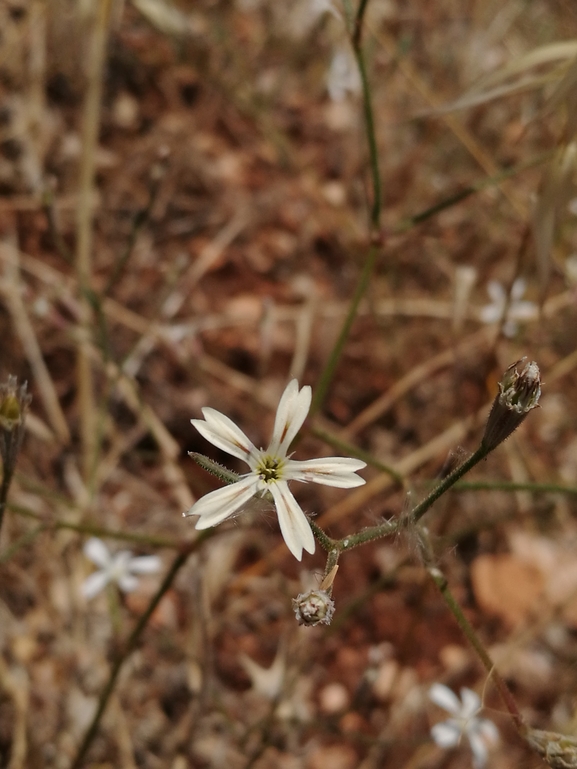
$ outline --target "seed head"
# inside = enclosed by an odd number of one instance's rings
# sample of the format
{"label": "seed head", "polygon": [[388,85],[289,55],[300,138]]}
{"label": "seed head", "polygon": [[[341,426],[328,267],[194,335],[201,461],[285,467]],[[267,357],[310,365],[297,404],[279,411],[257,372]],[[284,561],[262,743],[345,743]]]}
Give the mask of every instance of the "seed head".
{"label": "seed head", "polygon": [[330,624],[335,608],[334,602],[326,591],[317,589],[298,595],[296,599],[293,599],[292,603],[296,618],[300,625],[313,626],[320,624]]}

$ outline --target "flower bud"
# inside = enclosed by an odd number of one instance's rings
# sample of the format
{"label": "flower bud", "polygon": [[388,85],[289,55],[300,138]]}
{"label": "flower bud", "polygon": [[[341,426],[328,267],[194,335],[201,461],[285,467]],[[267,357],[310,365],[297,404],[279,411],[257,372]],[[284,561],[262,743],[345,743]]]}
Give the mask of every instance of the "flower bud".
{"label": "flower bud", "polygon": [[517,367],[525,361],[525,357],[510,366],[499,383],[499,393],[495,399],[489,416],[482,441],[482,446],[490,452],[503,441],[523,422],[530,410],[537,407],[541,391],[540,372],[537,364],[533,361],[526,364],[520,373]]}
{"label": "flower bud", "polygon": [[334,602],[326,591],[318,589],[297,595],[297,598],[292,600],[293,609],[297,620],[300,625],[313,626],[320,624],[330,624],[335,608]]}
{"label": "flower bud", "polygon": [[26,413],[31,397],[27,392],[27,384],[25,383],[18,389],[16,376],[9,376],[7,382],[0,386],[0,453],[4,467],[4,472],[13,473],[17,454],[21,444],[24,433],[24,422]]}

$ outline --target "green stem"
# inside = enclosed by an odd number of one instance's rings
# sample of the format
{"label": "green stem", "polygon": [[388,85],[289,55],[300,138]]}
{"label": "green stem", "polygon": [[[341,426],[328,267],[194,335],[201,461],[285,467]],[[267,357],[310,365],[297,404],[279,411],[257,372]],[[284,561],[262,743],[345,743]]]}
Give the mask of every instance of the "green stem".
{"label": "green stem", "polygon": [[324,531],[323,529],[316,524],[313,520],[309,518],[308,521],[310,525],[314,535],[321,545],[327,552],[331,552],[335,547],[335,541],[330,538]]}
{"label": "green stem", "polygon": [[0,532],[1,532],[7,501],[8,493],[13,475],[13,469],[9,468],[5,466],[3,470],[2,482],[0,486]]}
{"label": "green stem", "polygon": [[143,534],[135,532],[127,532],[111,529],[94,524],[87,521],[81,524],[61,520],[49,521],[43,516],[31,510],[11,503],[8,508],[12,512],[23,517],[30,518],[41,522],[44,529],[67,529],[95,536],[127,541],[145,545],[175,549],[180,549],[184,545],[180,539],[179,541],[158,536]]}
{"label": "green stem", "polygon": [[363,95],[363,108],[369,152],[369,158],[371,173],[373,193],[373,199],[370,218],[371,227],[375,235],[380,231],[380,224],[382,201],[382,188],[378,162],[378,153],[373,112],[371,98],[370,86],[366,69],[366,65],[363,52],[359,41],[359,45],[353,48],[361,79]]}
{"label": "green stem", "polygon": [[489,451],[482,444],[466,461],[452,472],[420,503],[413,508],[407,516],[405,520],[405,525],[413,524],[419,521],[435,502],[439,498],[463,476],[488,455]]}
{"label": "green stem", "polygon": [[40,524],[20,537],[0,554],[0,564],[6,563],[22,548],[29,545],[42,533],[48,528],[45,524]]}
{"label": "green stem", "polygon": [[572,495],[577,495],[577,487],[553,483],[527,482],[493,481],[466,481],[455,484],[454,491],[478,491],[482,490],[519,491],[525,491],[537,493],[560,493]]}
{"label": "green stem", "polygon": [[347,340],[360,303],[366,291],[380,250],[377,246],[373,245],[370,249],[348,311],[340,333],[318,382],[312,402],[310,414],[314,414],[321,408],[345,344]]}
{"label": "green stem", "polygon": [[361,300],[365,293],[378,256],[380,252],[380,225],[382,202],[382,190],[378,159],[378,151],[370,88],[365,59],[361,43],[363,18],[369,0],[361,0],[356,16],[351,41],[362,84],[363,108],[366,135],[368,144],[372,186],[372,201],[370,220],[372,243],[346,317],[339,335],[319,380],[311,406],[311,414],[316,413],[322,406],[349,334]]}
{"label": "green stem", "polygon": [[461,608],[448,587],[448,583],[441,571],[435,567],[428,569],[428,573],[439,590],[447,606],[455,618],[460,628],[475,651],[490,677],[492,677],[503,701],[512,718],[518,732],[524,737],[526,730],[526,726],[515,701],[509,689],[473,628],[463,613]]}

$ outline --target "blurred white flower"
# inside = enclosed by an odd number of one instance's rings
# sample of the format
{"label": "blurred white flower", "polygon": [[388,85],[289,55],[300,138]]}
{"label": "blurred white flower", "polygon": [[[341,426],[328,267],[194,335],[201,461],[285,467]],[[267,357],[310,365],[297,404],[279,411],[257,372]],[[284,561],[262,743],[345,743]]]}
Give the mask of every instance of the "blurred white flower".
{"label": "blurred white flower", "polygon": [[312,554],[315,549],[315,540],[307,518],[288,487],[288,481],[294,480],[317,483],[342,488],[353,488],[366,482],[355,473],[366,466],[365,462],[353,458],[332,457],[300,461],[291,460],[287,455],[289,447],[305,420],[311,405],[312,394],[309,385],[299,390],[297,379],[293,379],[287,386],[280,400],[276,415],[272,439],[267,450],[257,449],[240,428],[226,416],[211,408],[202,408],[204,420],[192,419],[192,423],[203,437],[219,448],[244,461],[250,467],[250,471],[233,484],[209,493],[195,503],[185,515],[199,515],[196,529],[204,529],[217,525],[238,511],[254,496],[270,493],[276,508],[281,532],[290,551],[300,561],[304,550]]}
{"label": "blurred white flower", "polygon": [[334,16],[338,19],[342,18],[333,0],[306,0],[306,5],[308,6],[310,15],[315,21],[325,13],[328,13]]}
{"label": "blurred white flower", "polygon": [[[525,279],[517,278],[512,285],[506,318],[503,328],[503,333],[508,337],[513,337],[517,331],[519,322],[535,319],[538,314],[538,309],[535,303],[521,299],[526,289]],[[481,309],[480,315],[481,321],[488,324],[500,322],[503,317],[507,303],[507,293],[502,284],[496,281],[488,281],[487,291],[492,301]]]}
{"label": "blurred white flower", "polygon": [[334,53],[327,76],[327,89],[329,96],[332,101],[342,101],[346,97],[347,93],[356,94],[360,91],[361,83],[359,72],[354,58],[351,52],[347,49],[339,48]]}
{"label": "blurred white flower", "polygon": [[473,756],[473,766],[477,769],[482,769],[487,762],[489,748],[497,743],[499,738],[499,732],[494,723],[488,719],[483,719],[476,717],[482,706],[481,700],[475,692],[467,688],[461,688],[461,701],[452,690],[441,684],[435,683],[429,691],[429,697],[436,705],[450,713],[453,717],[432,727],[431,735],[436,744],[443,748],[450,748],[459,745],[464,734],[469,741]]}
{"label": "blurred white flower", "polygon": [[83,594],[86,598],[91,599],[104,589],[108,583],[116,583],[122,592],[130,592],[137,588],[138,582],[136,574],[148,574],[158,572],[161,567],[161,560],[157,555],[133,557],[130,551],[122,550],[112,555],[102,540],[94,537],[86,541],[84,548],[84,554],[100,569],[90,575],[83,583],[81,589]]}

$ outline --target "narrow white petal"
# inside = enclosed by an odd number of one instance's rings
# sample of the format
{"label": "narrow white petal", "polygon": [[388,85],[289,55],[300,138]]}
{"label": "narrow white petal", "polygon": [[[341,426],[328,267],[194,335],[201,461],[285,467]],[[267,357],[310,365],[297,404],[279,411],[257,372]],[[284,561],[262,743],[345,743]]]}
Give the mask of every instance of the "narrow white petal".
{"label": "narrow white petal", "polygon": [[315,547],[315,540],[309,523],[304,513],[289,489],[287,483],[279,482],[271,485],[270,489],[276,506],[280,529],[286,544],[293,555],[300,561],[303,549],[310,553],[314,553]]}
{"label": "narrow white petal", "polygon": [[131,559],[128,565],[128,571],[137,574],[155,573],[161,569],[162,562],[160,557],[153,555],[147,556],[140,556]]}
{"label": "narrow white petal", "polygon": [[461,737],[461,731],[457,722],[452,719],[448,719],[447,721],[434,725],[431,729],[431,735],[436,744],[440,747],[445,748],[454,747],[458,745]]}
{"label": "narrow white petal", "polygon": [[483,307],[480,312],[480,318],[483,323],[490,324],[498,322],[501,319],[503,311],[503,307],[494,304],[490,304]]}
{"label": "narrow white petal", "polygon": [[289,460],[284,471],[284,476],[287,480],[291,479],[306,482],[310,482],[342,488],[351,488],[363,485],[366,481],[355,473],[367,466],[362,460],[340,457],[329,457],[302,461]]}
{"label": "narrow white petal", "polygon": [[508,338],[512,338],[516,335],[518,328],[517,323],[509,318],[503,325],[503,334]]}
{"label": "narrow white petal", "polygon": [[93,536],[85,542],[83,550],[85,556],[98,566],[105,569],[111,564],[111,555],[108,549],[102,540]]}
{"label": "narrow white petal", "polygon": [[135,590],[138,586],[138,579],[136,576],[129,574],[124,574],[119,577],[117,581],[118,587],[124,592],[131,592]]}
{"label": "narrow white petal", "polygon": [[506,293],[501,283],[497,281],[492,280],[487,283],[487,292],[494,304],[504,306],[506,299]]}
{"label": "narrow white petal", "polygon": [[538,313],[537,305],[529,301],[520,301],[510,305],[509,316],[512,320],[531,320],[537,317]]}
{"label": "narrow white petal", "polygon": [[472,718],[481,709],[482,705],[481,700],[477,693],[466,687],[460,689],[462,705],[460,714],[462,718],[467,719]]}
{"label": "narrow white petal", "polygon": [[205,529],[217,525],[233,514],[253,496],[257,490],[258,479],[253,474],[241,478],[238,482],[209,493],[196,502],[185,515],[196,515],[200,516],[196,524],[196,529]]}
{"label": "narrow white petal", "polygon": [[496,744],[499,740],[499,731],[496,725],[490,719],[477,719],[477,728],[479,733],[488,745]]}
{"label": "narrow white petal", "polygon": [[458,717],[461,715],[462,704],[456,694],[451,689],[444,685],[436,683],[431,686],[428,693],[429,699],[441,708]]}
{"label": "narrow white petal", "polygon": [[486,744],[482,737],[478,732],[470,731],[468,734],[470,744],[473,755],[473,763],[474,769],[481,769],[486,765],[488,756],[488,749]]}
{"label": "narrow white petal", "polygon": [[247,462],[252,453],[256,451],[254,445],[239,427],[228,417],[214,409],[206,407],[202,409],[205,420],[192,419],[191,422],[204,438],[222,450]]}
{"label": "narrow white petal", "polygon": [[304,386],[299,392],[298,381],[294,378],[287,386],[280,400],[276,415],[273,436],[267,452],[274,455],[285,456],[288,448],[306,419],[311,405],[312,393],[310,386]]}
{"label": "narrow white petal", "polygon": [[108,574],[104,571],[96,571],[87,578],[83,583],[81,587],[81,591],[84,597],[88,599],[91,599],[104,589],[109,580]]}
{"label": "narrow white petal", "polygon": [[526,281],[522,278],[517,278],[514,282],[512,286],[510,295],[512,300],[515,301],[521,299],[526,289]]}

